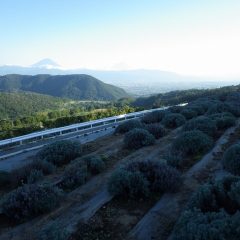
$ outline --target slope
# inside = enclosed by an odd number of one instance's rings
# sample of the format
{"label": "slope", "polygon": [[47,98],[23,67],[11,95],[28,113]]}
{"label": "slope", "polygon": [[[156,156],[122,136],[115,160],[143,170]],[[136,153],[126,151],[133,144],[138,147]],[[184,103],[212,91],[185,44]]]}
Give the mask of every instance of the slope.
{"label": "slope", "polygon": [[10,75],[0,76],[0,90],[5,92],[8,91],[29,91],[58,97],[62,97],[81,100],[114,100],[128,96],[128,94],[122,89],[109,84],[106,84],[95,78],[91,76],[83,74],[67,75],[58,75],[54,76],[50,75],[38,75],[32,76],[12,74]]}
{"label": "slope", "polygon": [[26,116],[39,112],[47,110],[53,110],[58,109],[67,101],[62,99],[40,94],[32,93],[21,92],[17,93],[18,92],[12,93],[6,93],[2,92],[1,94],[0,92],[0,119],[9,119],[7,118],[13,119],[16,117]]}

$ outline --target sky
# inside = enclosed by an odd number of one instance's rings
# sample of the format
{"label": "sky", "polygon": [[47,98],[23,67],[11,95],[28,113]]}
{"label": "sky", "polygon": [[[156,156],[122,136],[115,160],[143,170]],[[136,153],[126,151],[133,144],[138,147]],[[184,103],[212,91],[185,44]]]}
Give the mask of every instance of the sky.
{"label": "sky", "polygon": [[66,68],[112,69],[120,70],[129,69],[156,69],[175,72],[186,75],[209,76],[240,77],[240,0],[234,0],[0,0],[0,29],[1,33],[0,42],[0,65],[19,65],[28,66],[44,58],[51,58]]}

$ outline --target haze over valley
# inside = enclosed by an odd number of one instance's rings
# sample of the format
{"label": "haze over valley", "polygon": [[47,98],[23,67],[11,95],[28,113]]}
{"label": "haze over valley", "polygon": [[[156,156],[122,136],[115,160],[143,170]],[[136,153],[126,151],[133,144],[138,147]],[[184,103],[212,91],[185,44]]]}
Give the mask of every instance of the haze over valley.
{"label": "haze over valley", "polygon": [[0,75],[13,74],[33,75],[42,74],[60,75],[81,74],[88,74],[106,83],[114,85],[122,88],[130,94],[134,96],[152,95],[153,94],[166,92],[170,91],[197,88],[201,89],[221,87],[222,86],[233,85],[239,83],[239,77],[200,77],[183,75],[172,72],[157,70],[140,69],[126,70],[104,70],[78,69],[66,69],[62,67],[57,63],[50,59],[44,59],[27,67],[19,66],[0,66]]}

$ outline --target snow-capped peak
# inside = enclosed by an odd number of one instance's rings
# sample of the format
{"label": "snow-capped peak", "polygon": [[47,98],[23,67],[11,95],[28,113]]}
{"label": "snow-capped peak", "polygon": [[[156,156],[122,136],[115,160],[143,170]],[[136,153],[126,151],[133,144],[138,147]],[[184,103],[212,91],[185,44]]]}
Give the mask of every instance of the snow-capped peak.
{"label": "snow-capped peak", "polygon": [[61,66],[54,61],[50,59],[46,58],[47,59],[44,59],[32,65],[31,66],[31,67],[36,68],[40,68],[51,69],[60,68]]}

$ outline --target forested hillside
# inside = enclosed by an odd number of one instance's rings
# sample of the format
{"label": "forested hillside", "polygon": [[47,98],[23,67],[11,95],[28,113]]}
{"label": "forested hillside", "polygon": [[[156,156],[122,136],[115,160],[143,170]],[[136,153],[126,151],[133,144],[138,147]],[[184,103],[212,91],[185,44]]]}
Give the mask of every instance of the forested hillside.
{"label": "forested hillside", "polygon": [[8,91],[29,91],[38,93],[45,94],[57,97],[63,97],[72,99],[83,100],[115,100],[123,97],[127,97],[128,95],[124,90],[118,87],[108,84],[106,84],[99,80],[91,76],[83,74],[67,75],[58,75],[54,76],[50,75],[38,75],[32,76],[12,74],[10,75],[0,76],[0,90],[5,92]]}
{"label": "forested hillside", "polygon": [[181,103],[186,102],[190,102],[197,99],[197,98],[206,97],[219,97],[223,97],[227,94],[237,92],[240,90],[240,85],[236,85],[238,86],[231,86],[218,88],[210,89],[194,89],[179,91],[173,91],[148,97],[137,98],[132,104],[135,106],[139,107],[140,106],[146,108],[155,108],[168,105],[172,105]]}
{"label": "forested hillside", "polygon": [[34,114],[34,113],[49,110],[55,110],[60,108],[69,101],[62,99],[45,95],[33,93],[20,92],[18,93],[8,93],[0,92],[0,120],[3,119],[9,119],[7,118],[13,119],[17,117],[21,117]]}
{"label": "forested hillside", "polygon": [[18,136],[45,128],[50,128],[64,126],[69,124],[82,122],[106,117],[125,113],[135,111],[135,108],[129,107],[129,101],[124,99],[115,102],[105,101],[78,101],[54,97],[35,93],[25,92],[12,92],[6,93],[0,92],[0,139]]}

